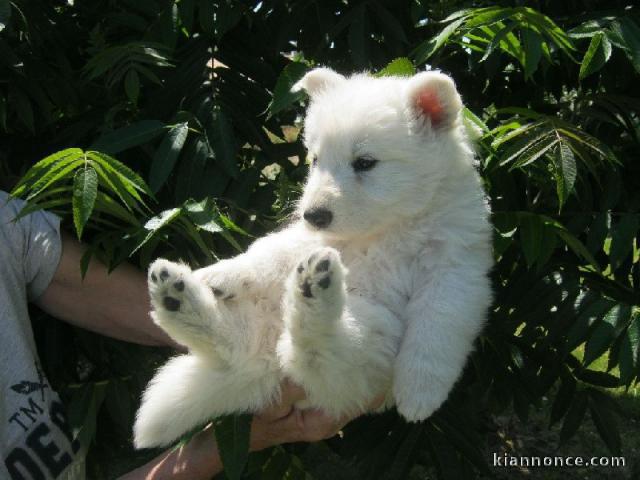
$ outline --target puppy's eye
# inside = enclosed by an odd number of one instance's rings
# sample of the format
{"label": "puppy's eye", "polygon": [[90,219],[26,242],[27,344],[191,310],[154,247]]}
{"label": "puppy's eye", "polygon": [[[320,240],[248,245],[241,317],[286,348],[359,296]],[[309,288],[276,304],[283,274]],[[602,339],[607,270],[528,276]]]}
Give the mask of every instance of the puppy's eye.
{"label": "puppy's eye", "polygon": [[368,171],[374,168],[379,161],[369,156],[362,156],[355,159],[351,164],[352,167],[355,172],[361,172]]}

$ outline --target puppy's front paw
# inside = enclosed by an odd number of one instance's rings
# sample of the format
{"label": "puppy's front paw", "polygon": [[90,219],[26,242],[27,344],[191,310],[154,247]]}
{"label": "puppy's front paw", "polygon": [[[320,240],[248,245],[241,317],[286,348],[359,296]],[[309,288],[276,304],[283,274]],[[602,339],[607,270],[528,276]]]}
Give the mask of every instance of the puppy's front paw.
{"label": "puppy's front paw", "polygon": [[344,276],[343,267],[338,253],[335,249],[328,247],[324,247],[313,252],[307,259],[302,261],[296,268],[296,280],[295,282],[298,293],[306,302],[339,300],[340,297],[344,290]]}

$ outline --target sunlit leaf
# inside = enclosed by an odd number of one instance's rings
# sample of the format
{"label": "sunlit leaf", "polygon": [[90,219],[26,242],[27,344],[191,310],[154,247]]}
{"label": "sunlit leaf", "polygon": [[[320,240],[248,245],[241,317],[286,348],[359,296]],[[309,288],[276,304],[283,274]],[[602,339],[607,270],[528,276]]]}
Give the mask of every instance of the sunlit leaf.
{"label": "sunlit leaf", "polygon": [[591,39],[591,41],[587,51],[582,61],[579,74],[581,80],[601,69],[610,58],[612,50],[611,44],[605,34],[601,32],[597,32]]}
{"label": "sunlit leaf", "polygon": [[92,168],[87,166],[78,170],[74,176],[73,197],[73,214],[74,224],[78,238],[81,238],[85,226],[94,208],[97,194],[98,181],[96,171]]}

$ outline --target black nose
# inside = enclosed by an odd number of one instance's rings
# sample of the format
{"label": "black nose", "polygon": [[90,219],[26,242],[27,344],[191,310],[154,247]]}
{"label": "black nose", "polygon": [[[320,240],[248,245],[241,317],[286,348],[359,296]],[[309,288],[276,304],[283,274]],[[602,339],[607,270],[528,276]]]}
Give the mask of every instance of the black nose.
{"label": "black nose", "polygon": [[332,212],[326,209],[322,208],[315,208],[305,211],[303,214],[303,218],[308,222],[314,226],[318,228],[325,228],[329,226],[331,222],[333,217]]}

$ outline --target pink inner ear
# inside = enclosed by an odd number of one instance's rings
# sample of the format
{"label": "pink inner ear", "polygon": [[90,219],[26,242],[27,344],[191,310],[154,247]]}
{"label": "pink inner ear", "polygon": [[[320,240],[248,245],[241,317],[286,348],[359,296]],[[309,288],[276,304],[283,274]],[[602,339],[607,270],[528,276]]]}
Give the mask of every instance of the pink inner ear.
{"label": "pink inner ear", "polygon": [[423,113],[431,118],[431,123],[434,127],[440,125],[444,119],[445,114],[443,106],[438,97],[436,92],[432,90],[424,90],[418,94],[416,101],[417,106]]}

